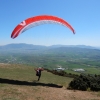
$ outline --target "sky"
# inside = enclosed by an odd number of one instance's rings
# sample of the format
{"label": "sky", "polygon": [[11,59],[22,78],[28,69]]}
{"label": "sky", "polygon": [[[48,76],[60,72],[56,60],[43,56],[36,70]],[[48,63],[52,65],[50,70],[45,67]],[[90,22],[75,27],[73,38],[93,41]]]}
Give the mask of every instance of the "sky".
{"label": "sky", "polygon": [[[91,46],[100,47],[100,0],[0,0],[0,45],[4,45],[12,43],[24,43],[36,45],[43,45],[48,46],[61,44],[59,45],[84,45]],[[63,19],[69,23],[75,30],[75,36],[70,29],[65,27],[61,25],[55,24],[45,24],[34,27],[24,32],[14,39],[11,38],[11,34],[15,27],[21,22],[26,19],[34,16],[38,16],[39,15],[51,15],[59,17]]]}

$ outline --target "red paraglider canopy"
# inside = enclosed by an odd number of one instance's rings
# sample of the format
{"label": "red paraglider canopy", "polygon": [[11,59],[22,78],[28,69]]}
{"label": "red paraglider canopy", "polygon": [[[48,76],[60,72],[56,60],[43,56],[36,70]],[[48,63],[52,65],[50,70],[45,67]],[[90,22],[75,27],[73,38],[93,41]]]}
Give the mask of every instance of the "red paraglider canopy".
{"label": "red paraglider canopy", "polygon": [[69,23],[62,19],[55,16],[47,15],[39,15],[41,16],[37,16],[29,18],[25,20],[16,26],[11,35],[11,38],[16,38],[19,34],[24,32],[25,31],[30,28],[41,24],[50,23],[57,23],[63,25],[67,27],[75,34],[75,32],[71,25]]}

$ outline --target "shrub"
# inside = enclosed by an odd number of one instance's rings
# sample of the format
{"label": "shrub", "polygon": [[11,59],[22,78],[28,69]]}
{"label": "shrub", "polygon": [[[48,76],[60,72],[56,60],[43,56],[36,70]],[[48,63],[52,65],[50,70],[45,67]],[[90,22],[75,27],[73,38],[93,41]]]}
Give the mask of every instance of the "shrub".
{"label": "shrub", "polygon": [[79,77],[72,79],[74,80],[70,82],[68,88],[69,89],[73,89],[82,90],[86,91],[89,87],[91,89],[89,90],[96,91],[100,91],[100,75],[87,75],[83,74],[85,75],[80,75]]}

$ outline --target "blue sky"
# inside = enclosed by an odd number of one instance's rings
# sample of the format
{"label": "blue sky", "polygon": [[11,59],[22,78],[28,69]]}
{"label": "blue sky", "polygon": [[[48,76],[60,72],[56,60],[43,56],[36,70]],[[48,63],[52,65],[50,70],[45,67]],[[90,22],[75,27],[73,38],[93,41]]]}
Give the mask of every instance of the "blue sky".
{"label": "blue sky", "polygon": [[[99,46],[100,48],[100,0],[0,0],[0,45],[4,45],[12,43],[24,43],[38,45],[47,45],[45,46],[61,44],[66,45],[82,45]],[[17,38],[13,39],[10,37],[13,30],[19,23],[28,18],[31,17],[39,15],[44,15],[44,14],[57,16],[65,20],[72,25],[73,28],[75,29],[76,33],[75,35],[67,28],[63,26],[54,24],[46,24],[38,26],[37,26],[26,31],[18,36]]]}

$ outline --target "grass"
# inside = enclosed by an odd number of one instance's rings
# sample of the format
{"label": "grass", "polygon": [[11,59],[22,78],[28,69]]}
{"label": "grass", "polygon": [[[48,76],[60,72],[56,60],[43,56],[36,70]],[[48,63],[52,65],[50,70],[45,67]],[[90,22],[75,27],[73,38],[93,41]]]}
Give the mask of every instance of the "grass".
{"label": "grass", "polygon": [[[2,78],[7,79],[5,78],[9,79],[18,80],[31,82],[35,80],[37,80],[37,78],[35,74],[34,67],[35,66],[20,65],[8,65],[4,67],[0,67],[0,78]],[[72,79],[71,78],[63,77],[55,75],[53,75],[53,74],[46,71],[43,71],[42,73],[41,80],[42,82],[47,83],[51,83],[65,85],[69,83]]]}
{"label": "grass", "polygon": [[[34,66],[25,65],[13,64],[11,65],[7,64],[3,64],[5,65],[0,65],[0,100],[52,100],[50,99],[48,99],[47,95],[51,98],[49,95],[50,94],[52,94],[54,98],[55,98],[57,94],[56,95],[53,95],[52,91],[53,92],[55,93],[55,91],[58,93],[61,91],[60,90],[65,93],[65,92],[61,90],[62,89],[57,87],[63,86],[64,90],[68,85],[69,83],[72,79],[73,78],[64,77],[56,75],[53,74],[46,71],[43,71],[42,74],[41,78],[39,82],[37,82],[37,76],[35,74]],[[64,95],[66,99],[69,96],[67,96],[62,93],[59,94],[58,94],[60,97],[60,94],[62,95]],[[97,93],[99,94],[95,94],[98,96],[100,96],[100,93]],[[73,100],[75,100],[74,97]],[[68,94],[70,95],[69,92]],[[52,92],[50,92],[51,90]],[[63,98],[62,96],[61,98]],[[60,100],[59,98],[58,100]],[[50,88],[51,87],[53,88]]]}
{"label": "grass", "polygon": [[89,68],[84,69],[86,70],[86,73],[93,74],[100,74],[100,68],[91,67]]}
{"label": "grass", "polygon": [[[0,86],[0,100],[22,100],[22,99],[26,100],[27,95],[25,93],[23,94],[20,89],[22,88],[26,88],[27,90],[27,88],[32,91],[33,89],[36,93],[37,92],[39,91],[39,87],[34,87],[37,86],[44,86],[48,87],[52,86],[56,87],[58,86],[62,86],[66,87],[68,84],[72,79],[70,78],[63,77],[55,75],[52,74],[46,71],[43,71],[42,74],[40,81],[41,82],[37,82],[37,76],[35,74],[34,66],[23,65],[13,64],[11,65],[4,65],[0,66],[0,83],[1,81]],[[37,100],[39,99],[39,100],[41,99],[37,97]],[[21,99],[19,98],[23,98]]]}

